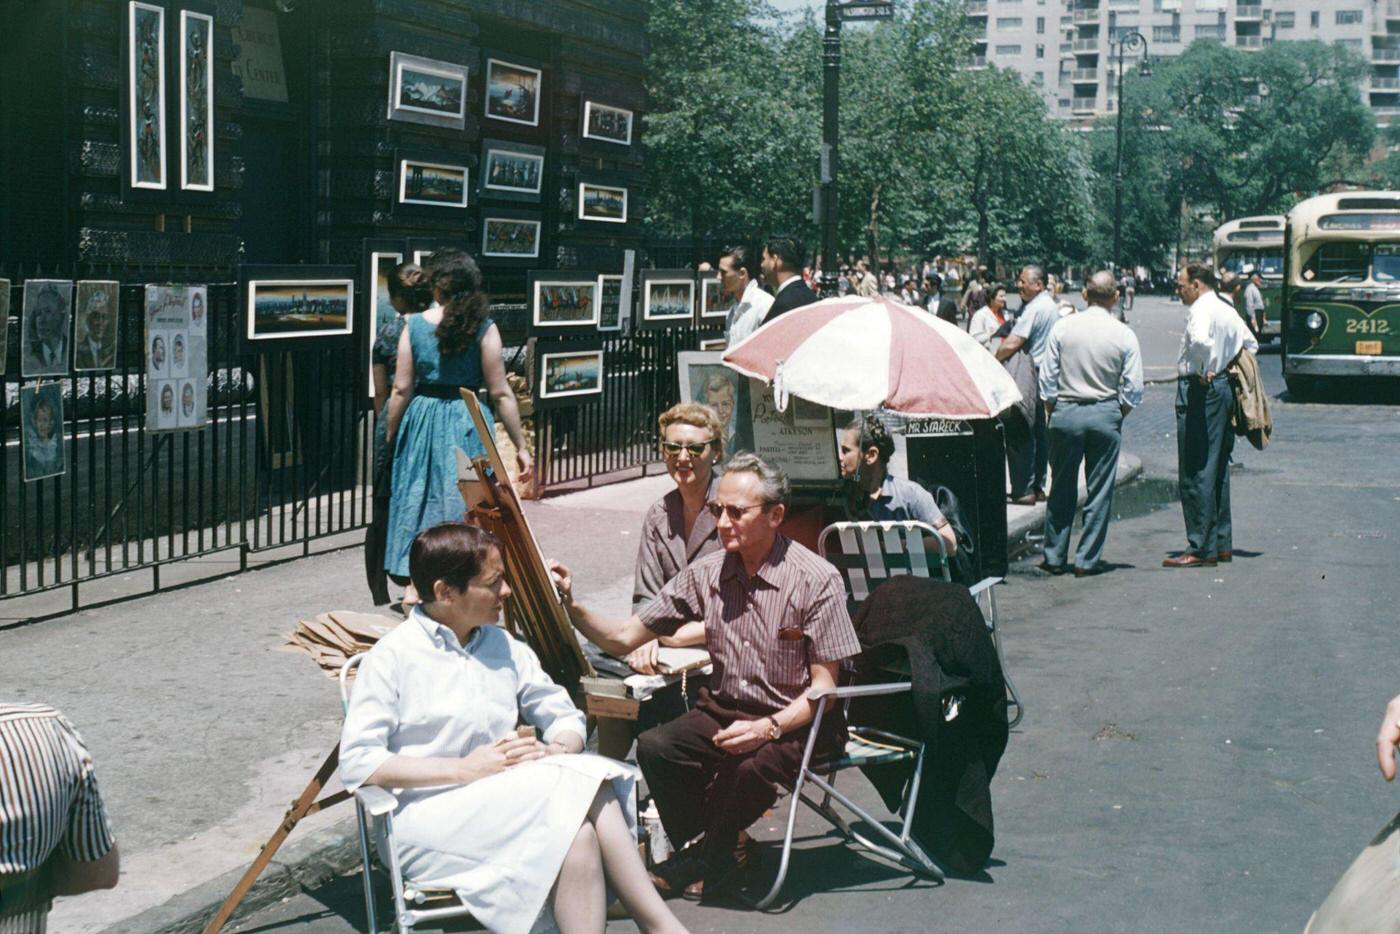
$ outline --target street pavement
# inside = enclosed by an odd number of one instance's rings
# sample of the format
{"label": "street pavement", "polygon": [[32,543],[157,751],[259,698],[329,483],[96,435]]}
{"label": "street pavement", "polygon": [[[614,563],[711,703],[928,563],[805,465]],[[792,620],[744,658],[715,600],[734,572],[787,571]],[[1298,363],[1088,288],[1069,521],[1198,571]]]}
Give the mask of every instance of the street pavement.
{"label": "street pavement", "polygon": [[[1148,479],[1119,493],[1106,556],[1116,569],[1097,578],[1044,577],[1033,554],[1018,562],[999,598],[1008,664],[1028,707],[992,786],[999,838],[986,876],[936,886],[854,855],[806,819],[784,909],[771,915],[677,902],[677,913],[693,931],[964,931],[1298,931],[1358,851],[1400,806],[1400,792],[1379,779],[1371,744],[1384,702],[1400,688],[1393,657],[1400,491],[1391,473],[1400,424],[1393,398],[1299,405],[1285,399],[1276,356],[1261,359],[1275,417],[1274,443],[1264,452],[1238,447],[1233,477],[1236,561],[1211,570],[1165,570],[1159,561],[1185,544],[1179,507],[1175,506],[1174,385],[1150,385],[1142,408],[1127,419],[1125,449],[1142,459]],[[249,860],[281,811],[335,740],[339,718],[335,689],[301,657],[269,651],[296,618],[332,607],[367,609],[357,552],[352,549],[1,634],[0,681],[7,695],[56,703],[70,715],[91,745],[126,860],[121,888],[60,903],[50,930],[96,931]],[[585,601],[620,610],[625,604],[639,510],[665,487],[664,477],[529,506],[545,548],[574,566]],[[363,931],[358,879],[345,876],[242,920],[238,931]],[[1181,328],[1181,305],[1143,297],[1132,314],[1150,378],[1171,379]],[[777,817],[760,822],[760,837],[773,838]],[[874,797],[860,777],[852,780],[864,802]]]}

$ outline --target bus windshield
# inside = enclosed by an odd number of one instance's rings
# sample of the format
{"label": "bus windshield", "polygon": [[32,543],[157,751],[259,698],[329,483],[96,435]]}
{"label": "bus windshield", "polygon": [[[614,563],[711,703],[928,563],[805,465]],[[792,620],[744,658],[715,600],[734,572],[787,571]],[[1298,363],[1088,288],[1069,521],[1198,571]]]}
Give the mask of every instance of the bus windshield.
{"label": "bus windshield", "polygon": [[1282,247],[1276,248],[1231,250],[1224,254],[1219,264],[1220,270],[1240,274],[1247,267],[1251,266],[1264,277],[1278,277],[1282,275],[1283,263]]}
{"label": "bus windshield", "polygon": [[1376,243],[1349,241],[1330,241],[1321,243],[1303,265],[1301,274],[1303,279],[1310,282],[1345,283],[1358,283],[1370,280],[1380,283],[1400,282],[1400,242]]}

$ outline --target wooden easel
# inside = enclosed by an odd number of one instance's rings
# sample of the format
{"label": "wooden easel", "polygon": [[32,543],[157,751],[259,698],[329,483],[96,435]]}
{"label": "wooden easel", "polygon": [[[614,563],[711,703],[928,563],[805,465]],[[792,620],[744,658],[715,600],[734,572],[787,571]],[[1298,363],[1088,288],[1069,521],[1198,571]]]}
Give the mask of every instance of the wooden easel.
{"label": "wooden easel", "polygon": [[259,854],[203,930],[203,934],[217,934],[227,922],[262,872],[271,861],[282,844],[302,819],[351,798],[351,793],[343,789],[318,799],[327,782],[338,768],[339,743],[337,742],[306,787],[288,809],[277,829],[263,846]]}

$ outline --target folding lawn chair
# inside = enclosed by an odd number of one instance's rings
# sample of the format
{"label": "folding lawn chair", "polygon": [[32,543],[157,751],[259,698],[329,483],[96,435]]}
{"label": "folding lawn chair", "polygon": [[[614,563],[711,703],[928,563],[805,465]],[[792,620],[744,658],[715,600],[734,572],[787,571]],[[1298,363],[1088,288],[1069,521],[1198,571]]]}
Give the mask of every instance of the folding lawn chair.
{"label": "folding lawn chair", "polygon": [[[372,856],[375,851],[388,870],[392,883],[396,923],[388,930],[410,931],[420,923],[470,915],[470,910],[459,903],[451,889],[426,889],[404,879],[393,834],[393,813],[397,805],[396,797],[386,788],[363,784],[355,793],[365,905],[370,934],[379,934],[373,894]],[[340,670],[339,679],[343,710],[348,710],[350,687],[349,676],[368,653],[360,653],[347,660]],[[451,902],[437,907],[421,907],[439,902]]]}

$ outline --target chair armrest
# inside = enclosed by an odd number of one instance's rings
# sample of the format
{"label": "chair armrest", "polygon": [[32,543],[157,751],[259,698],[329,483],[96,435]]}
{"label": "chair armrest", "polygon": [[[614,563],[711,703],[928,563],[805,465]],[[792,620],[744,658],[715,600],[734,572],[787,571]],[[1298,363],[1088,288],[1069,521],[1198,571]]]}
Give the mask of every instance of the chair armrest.
{"label": "chair armrest", "polygon": [[908,682],[849,686],[843,687],[825,688],[809,691],[806,696],[812,700],[819,700],[826,697],[845,698],[853,698],[895,694],[912,690],[912,683]]}
{"label": "chair armrest", "polygon": [[363,785],[353,793],[357,800],[371,816],[379,817],[392,812],[397,807],[397,800],[394,795],[387,790],[377,785]]}
{"label": "chair armrest", "polygon": [[969,587],[969,592],[974,598],[982,592],[1004,581],[1003,577],[988,577]]}

